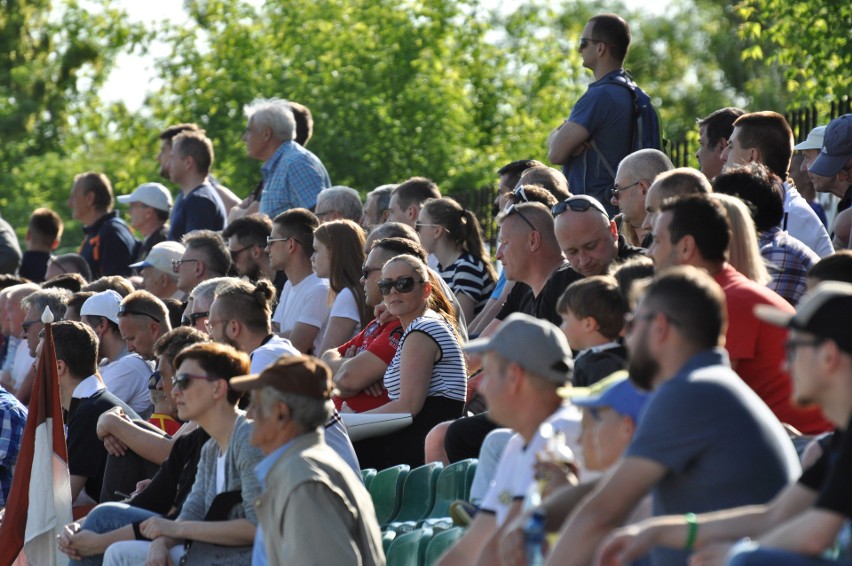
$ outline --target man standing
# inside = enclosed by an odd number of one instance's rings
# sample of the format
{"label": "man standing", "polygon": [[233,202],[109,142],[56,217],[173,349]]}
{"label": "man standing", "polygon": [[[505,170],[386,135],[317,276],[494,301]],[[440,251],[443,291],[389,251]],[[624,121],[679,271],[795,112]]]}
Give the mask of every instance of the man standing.
{"label": "man standing", "polygon": [[220,231],[225,227],[226,215],[223,203],[217,193],[208,180],[208,174],[214,158],[212,143],[202,132],[185,132],[178,135],[173,139],[169,167],[170,177],[181,189],[183,196],[175,206],[172,212],[169,239],[173,241],[180,241],[185,234],[197,230],[205,230]]}
{"label": "man standing", "polygon": [[547,143],[548,157],[552,163],[561,164],[572,193],[588,194],[601,202],[612,216],[616,211],[609,202],[608,190],[613,184],[617,165],[632,149],[632,135],[635,123],[633,89],[637,87],[622,68],[632,36],[626,20],[614,14],[604,14],[593,17],[586,25],[579,42],[579,50],[584,66],[593,72],[595,81],[590,84],[587,91],[574,106],[568,119],[550,133]]}
{"label": "man standing", "polygon": [[136,188],[130,195],[121,195],[117,197],[119,203],[128,205],[130,221],[130,226],[142,236],[142,244],[137,259],[144,259],[148,254],[153,246],[168,239],[169,230],[166,225],[168,221],[172,206],[172,198],[167,188],[159,183],[146,183]]}
{"label": "man standing", "polygon": [[38,208],[31,214],[25,239],[26,249],[22,256],[18,275],[39,284],[44,281],[48,263],[53,256],[53,252],[60,244],[64,226],[61,217],[53,210],[46,208]]}
{"label": "man standing", "polygon": [[88,172],[76,175],[67,204],[73,218],[83,222],[84,238],[79,253],[87,262],[91,270],[92,279],[96,279],[106,275],[114,275],[129,276],[131,272],[129,266],[134,260],[139,242],[133,238],[129,228],[113,209],[113,190],[109,180],[103,173]]}
{"label": "man standing", "polygon": [[[324,188],[331,187],[330,178],[322,162],[311,152],[295,142],[296,124],[290,104],[286,100],[274,99],[256,99],[244,108],[248,122],[243,138],[246,145],[248,157],[265,162],[261,169],[263,187],[259,201],[259,211],[272,218],[287,210],[300,207],[310,209],[315,207],[318,193]],[[257,211],[250,208],[240,210],[249,213]]]}
{"label": "man standing", "polygon": [[791,128],[784,117],[778,113],[766,111],[744,114],[737,119],[727,147],[723,150],[722,157],[725,161],[725,169],[754,161],[763,164],[782,181],[785,194],[784,205],[784,218],[781,227],[810,248],[821,257],[832,254],[834,250],[827,232],[815,212],[793,186],[787,182],[794,140]]}
{"label": "man standing", "polygon": [[654,243],[649,251],[658,271],[677,265],[690,265],[704,269],[714,278],[724,292],[728,322],[725,344],[733,368],[742,379],[770,408],[781,422],[788,424],[805,434],[816,434],[830,430],[831,426],[817,408],[799,408],[792,405],[792,383],[783,363],[785,359],[784,344],[786,334],[784,330],[761,322],[753,314],[754,305],[767,304],[792,313],[794,308],[775,292],[748,279],[737,271],[727,262],[730,240],[730,225],[726,214],[720,202],[701,196],[689,196],[663,205],[654,226]]}
{"label": "man standing", "polygon": [[[624,458],[611,470],[571,516],[547,561],[548,565],[589,565],[602,538],[626,519],[635,506],[649,491],[654,497],[654,514],[698,513],[740,505],[765,503],[801,472],[797,455],[783,427],[756,395],[730,369],[726,354],[720,348],[727,322],[724,293],[709,275],[689,266],[664,272],[648,287],[636,309],[628,331],[627,344],[630,355],[629,377],[641,388],[654,391]],[[689,552],[682,550],[655,550],[652,557],[654,566],[685,564]]]}
{"label": "man standing", "polygon": [[255,504],[259,521],[254,548],[253,564],[361,564],[368,566],[385,564],[380,532],[372,502],[360,479],[342,459],[325,444],[321,427],[332,413],[331,397],[332,389],[331,372],[325,364],[313,357],[298,356],[282,359],[259,374],[231,379],[231,386],[238,391],[251,391],[250,417],[254,419],[251,441],[266,456],[255,469],[263,492]]}
{"label": "man standing", "polygon": [[619,164],[614,183],[611,203],[618,206],[621,212],[622,232],[625,233],[625,222],[637,236],[637,246],[641,241],[641,247],[647,249],[650,245],[650,230],[643,229],[646,214],[645,203],[646,194],[654,180],[658,175],[674,168],[670,159],[661,151],[654,149],[643,149],[626,156]]}

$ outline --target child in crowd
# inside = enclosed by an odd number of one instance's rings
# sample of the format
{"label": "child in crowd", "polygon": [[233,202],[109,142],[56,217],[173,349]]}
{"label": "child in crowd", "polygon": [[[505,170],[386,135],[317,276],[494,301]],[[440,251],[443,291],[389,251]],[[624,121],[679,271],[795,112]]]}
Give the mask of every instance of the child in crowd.
{"label": "child in crowd", "polygon": [[568,286],[557,304],[557,310],[562,317],[563,322],[561,328],[575,354],[573,385],[579,387],[585,387],[597,382],[615,372],[627,368],[627,352],[620,339],[624,325],[625,316],[629,311],[627,301],[620,291],[616,280],[610,276],[594,276],[582,279]]}

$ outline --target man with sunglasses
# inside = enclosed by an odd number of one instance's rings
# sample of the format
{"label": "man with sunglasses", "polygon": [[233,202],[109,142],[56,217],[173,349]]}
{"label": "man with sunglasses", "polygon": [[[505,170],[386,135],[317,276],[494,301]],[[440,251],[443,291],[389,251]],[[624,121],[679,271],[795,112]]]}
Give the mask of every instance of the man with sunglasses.
{"label": "man with sunglasses", "polygon": [[590,84],[587,91],[574,106],[568,119],[550,133],[547,143],[550,162],[562,164],[571,192],[591,195],[605,205],[609,214],[614,215],[617,211],[609,202],[608,190],[613,184],[616,166],[632,149],[632,135],[634,124],[634,103],[632,89],[637,88],[622,66],[631,40],[630,28],[626,21],[613,13],[594,16],[586,25],[579,42],[579,50],[585,67],[593,72],[595,81]]}
{"label": "man with sunglasses", "polygon": [[575,195],[553,207],[555,234],[561,248],[572,268],[584,277],[606,274],[613,264],[643,254],[645,250],[627,244],[624,236],[619,234],[615,222],[610,219],[604,207],[595,199],[588,195]]}
{"label": "man with sunglasses", "polygon": [[222,237],[226,240],[232,261],[233,267],[239,277],[246,277],[254,283],[263,278],[275,281],[277,272],[270,267],[270,259],[265,250],[268,238],[272,231],[272,221],[264,215],[258,214],[250,214],[230,222],[222,233]]}

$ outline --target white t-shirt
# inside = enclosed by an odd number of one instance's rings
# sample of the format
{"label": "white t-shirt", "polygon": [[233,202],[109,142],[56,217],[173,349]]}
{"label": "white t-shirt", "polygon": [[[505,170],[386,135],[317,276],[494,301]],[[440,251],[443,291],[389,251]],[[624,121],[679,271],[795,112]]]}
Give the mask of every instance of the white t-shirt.
{"label": "white t-shirt", "polygon": [[122,356],[114,361],[100,366],[99,371],[108,391],[128,405],[141,416],[151,413],[152,407],[148,386],[148,382],[153,369],[152,365],[135,352]]}
{"label": "white t-shirt", "polygon": [[329,322],[336,317],[355,321],[356,325],[352,334],[344,340],[341,344],[349,341],[361,331],[361,320],[359,311],[355,296],[349,288],[345,288],[336,296],[331,308],[329,316],[325,324],[321,330],[323,337],[328,329]]}
{"label": "white t-shirt", "polygon": [[317,354],[323,335],[322,330],[329,316],[330,309],[328,303],[328,281],[317,277],[313,272],[295,286],[288,280],[285,284],[281,294],[281,298],[272,319],[279,327],[279,332],[289,332],[298,323],[310,325],[319,329],[314,344],[314,354]]}
{"label": "white t-shirt", "polygon": [[26,339],[21,339],[16,350],[12,367],[10,371],[15,389],[19,388],[32,367],[35,358],[29,355],[29,347]]}
{"label": "white t-shirt", "polygon": [[289,339],[274,335],[267,342],[256,349],[250,355],[251,361],[250,372],[253,374],[259,373],[276,361],[282,356],[287,355],[292,355],[297,356],[301,354],[292,344]]}
{"label": "white t-shirt", "polygon": [[[513,502],[524,498],[534,480],[534,466],[537,454],[547,446],[547,441],[538,431],[529,445],[524,446],[524,439],[517,433],[509,441],[497,467],[494,479],[481,505],[483,511],[494,513],[498,527],[502,525]],[[565,436],[566,444],[576,456],[583,453],[578,443],[582,416],[578,408],[570,404],[565,404],[545,421],[551,424],[555,431],[561,431]],[[578,467],[581,461],[577,458]]]}

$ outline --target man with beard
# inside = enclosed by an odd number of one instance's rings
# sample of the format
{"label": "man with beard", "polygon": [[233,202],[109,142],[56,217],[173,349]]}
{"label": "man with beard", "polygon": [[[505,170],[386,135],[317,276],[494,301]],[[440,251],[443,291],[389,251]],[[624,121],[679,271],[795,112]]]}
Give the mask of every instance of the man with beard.
{"label": "man with beard", "polygon": [[[677,267],[667,271],[649,285],[628,324],[627,346],[630,352],[629,376],[640,388],[654,391],[624,458],[600,483],[569,519],[546,564],[590,565],[599,544],[610,531],[623,523],[637,503],[649,492],[653,495],[654,515],[696,513],[767,502],[800,473],[798,457],[782,426],[765,404],[732,371],[722,346],[727,322],[724,293],[708,274],[692,267]],[[693,541],[687,540],[683,550],[658,549],[652,552],[653,565],[685,564]]]}
{"label": "man with beard", "polygon": [[275,281],[276,272],[270,268],[269,256],[266,252],[267,239],[270,235],[272,230],[272,221],[263,214],[251,214],[237,219],[229,223],[221,234],[227,243],[231,257],[233,267],[239,277],[246,277],[254,283],[263,278]]}

